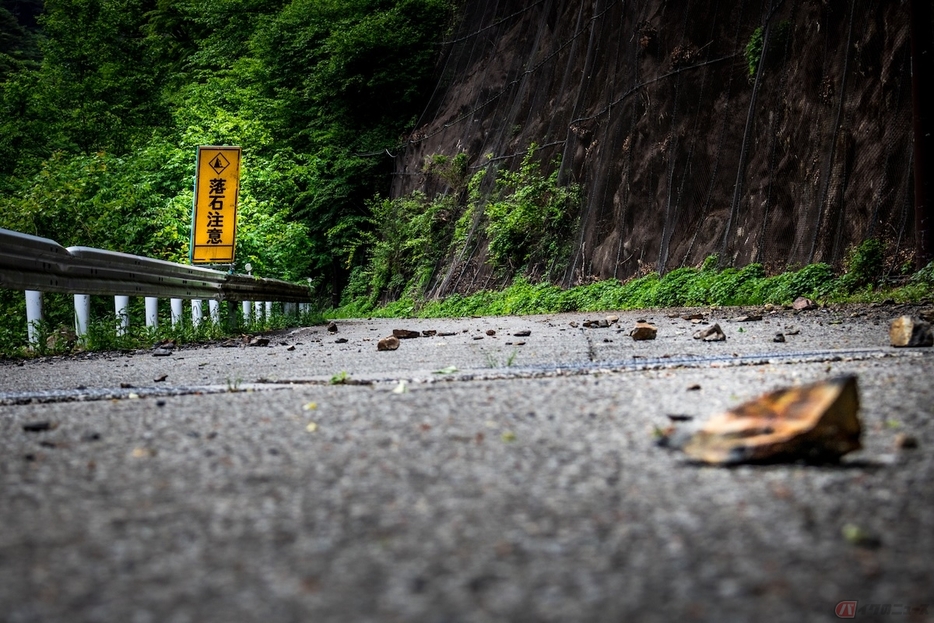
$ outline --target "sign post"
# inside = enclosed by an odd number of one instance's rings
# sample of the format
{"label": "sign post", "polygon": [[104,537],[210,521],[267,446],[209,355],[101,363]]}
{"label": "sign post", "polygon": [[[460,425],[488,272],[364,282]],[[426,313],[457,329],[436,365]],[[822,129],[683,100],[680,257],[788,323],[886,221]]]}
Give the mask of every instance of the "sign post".
{"label": "sign post", "polygon": [[241,157],[241,148],[237,146],[198,146],[193,207],[190,252],[190,263],[195,264],[233,264],[235,255],[237,205]]}

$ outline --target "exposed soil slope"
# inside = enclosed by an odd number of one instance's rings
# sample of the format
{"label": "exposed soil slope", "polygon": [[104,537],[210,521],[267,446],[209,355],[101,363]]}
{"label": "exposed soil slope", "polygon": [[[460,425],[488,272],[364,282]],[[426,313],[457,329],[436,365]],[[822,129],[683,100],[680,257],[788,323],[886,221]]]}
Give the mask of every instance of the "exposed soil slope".
{"label": "exposed soil slope", "polygon": [[[395,196],[420,188],[444,193],[441,181],[420,174],[426,156],[467,152],[473,170],[482,166],[516,166],[530,143],[538,143],[544,163],[562,157],[562,178],[582,183],[586,194],[574,251],[562,280],[566,284],[697,264],[713,252],[736,266],[758,261],[773,269],[819,261],[840,264],[848,247],[870,236],[885,239],[893,262],[911,248],[911,114],[908,4],[886,0],[711,0],[563,1],[469,0],[456,36],[446,46],[442,77],[431,104],[404,151],[396,158]],[[473,290],[503,279],[486,268],[481,244],[444,289]],[[765,51],[752,74],[746,48],[760,26]]]}

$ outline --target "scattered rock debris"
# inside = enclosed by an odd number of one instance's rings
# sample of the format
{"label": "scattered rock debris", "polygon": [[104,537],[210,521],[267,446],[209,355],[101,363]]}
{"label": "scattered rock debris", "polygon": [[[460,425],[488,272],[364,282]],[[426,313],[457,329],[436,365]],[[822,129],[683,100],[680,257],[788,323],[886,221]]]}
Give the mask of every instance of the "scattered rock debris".
{"label": "scattered rock debris", "polygon": [[693,335],[693,339],[702,340],[706,342],[717,342],[726,340],[726,336],[718,323],[716,323],[706,328],[696,331]]}
{"label": "scattered rock debris", "polygon": [[792,308],[795,310],[799,311],[816,309],[817,307],[816,303],[812,300],[808,298],[804,297],[798,297],[793,301]]}
{"label": "scattered rock debris", "polygon": [[331,333],[337,333],[339,329],[337,323],[333,321],[330,321],[327,325],[327,331]]}
{"label": "scattered rock debris", "polygon": [[904,433],[900,433],[896,435],[894,440],[896,448],[901,449],[917,449],[919,446],[918,438]]}
{"label": "scattered rock debris", "polygon": [[335,341],[336,344],[344,344],[348,342],[348,340],[349,339],[341,337],[343,338],[337,338]]}
{"label": "scattered rock debris", "polygon": [[402,339],[414,339],[420,337],[420,333],[416,331],[404,329],[393,329],[392,333],[395,338]]}
{"label": "scattered rock debris", "polygon": [[651,340],[656,339],[657,333],[657,328],[653,325],[644,321],[637,321],[635,327],[631,330],[629,335],[636,341]]}
{"label": "scattered rock debris", "polygon": [[605,319],[599,319],[597,320],[587,320],[583,321],[582,326],[586,328],[605,328],[609,327],[610,323]]}
{"label": "scattered rock debris", "polygon": [[889,332],[890,342],[893,347],[929,347],[934,345],[934,334],[931,329],[931,325],[927,322],[915,319],[906,315],[895,319],[891,322]]}
{"label": "scattered rock debris", "polygon": [[268,346],[270,341],[269,338],[258,336],[260,337],[254,337],[250,339],[247,345],[251,347],[264,347]]}
{"label": "scattered rock debris", "polygon": [[516,337],[527,337],[531,335],[531,331],[529,330],[521,330],[513,333],[512,335]]}
{"label": "scattered rock debris", "polygon": [[812,462],[825,462],[836,461],[846,453],[860,449],[861,424],[858,416],[859,402],[856,376],[849,375],[798,387],[779,389],[713,417],[685,442],[682,449],[688,456],[707,463],[724,465],[751,462],[755,463],[805,460]]}
{"label": "scattered rock debris", "polygon": [[389,336],[379,340],[377,344],[377,351],[393,351],[398,349],[400,344],[400,340],[394,336]]}
{"label": "scattered rock debris", "polygon": [[780,332],[779,332],[774,335],[772,342],[781,343],[787,342],[784,334]]}
{"label": "scattered rock debris", "polygon": [[41,432],[54,430],[58,425],[55,423],[48,421],[37,421],[23,424],[22,428],[24,432]]}

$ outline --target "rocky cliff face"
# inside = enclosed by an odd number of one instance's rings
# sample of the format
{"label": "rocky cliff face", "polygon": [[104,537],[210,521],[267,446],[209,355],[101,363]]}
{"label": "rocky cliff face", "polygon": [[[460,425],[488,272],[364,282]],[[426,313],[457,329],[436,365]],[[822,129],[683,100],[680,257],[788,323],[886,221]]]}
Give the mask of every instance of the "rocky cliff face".
{"label": "rocky cliff face", "polygon": [[[891,259],[909,254],[912,240],[909,18],[907,3],[894,0],[593,0],[467,0],[456,35],[445,46],[438,89],[405,150],[397,156],[394,195],[422,188],[430,193],[445,192],[443,184],[420,173],[427,155],[467,153],[473,170],[486,166],[516,167],[532,142],[544,164],[561,159],[561,179],[580,183],[586,191],[579,228],[562,282],[569,285],[595,278],[625,278],[643,272],[695,265],[717,252],[725,264],[763,263],[771,270],[818,261],[840,264],[848,248],[871,236],[885,240]],[[471,257],[460,258],[465,278],[445,286],[465,291],[492,284],[481,244]]]}

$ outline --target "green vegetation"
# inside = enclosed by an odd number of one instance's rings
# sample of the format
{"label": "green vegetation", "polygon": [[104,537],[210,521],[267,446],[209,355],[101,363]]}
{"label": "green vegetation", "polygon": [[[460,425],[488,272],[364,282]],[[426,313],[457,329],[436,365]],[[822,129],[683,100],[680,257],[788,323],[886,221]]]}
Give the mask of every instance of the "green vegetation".
{"label": "green vegetation", "polygon": [[364,315],[379,317],[460,317],[482,315],[544,314],[575,311],[586,312],[679,306],[743,306],[767,304],[788,305],[801,296],[828,303],[895,301],[917,301],[934,298],[934,262],[897,287],[883,285],[882,273],[860,274],[865,261],[876,253],[877,241],[869,241],[851,253],[850,271],[836,277],[827,264],[811,264],[799,270],[768,277],[759,263],[740,268],[716,269],[716,257],[708,258],[702,268],[680,268],[660,277],[656,272],[623,283],[614,279],[566,289],[547,283],[533,283],[519,276],[503,291],[483,291],[470,295],[455,294],[444,299],[427,301],[404,298],[383,306],[366,309],[351,306],[325,311],[325,317],[346,317]]}
{"label": "green vegetation", "polygon": [[338,297],[352,268],[339,260],[342,251],[371,221],[367,201],[388,189],[390,158],[385,154],[413,124],[434,81],[435,44],[444,34],[451,16],[451,0],[357,0],[353,2],[236,0],[210,2],[122,0],[20,0],[18,14],[39,18],[37,24],[0,9],[0,226],[54,239],[67,246],[78,244],[179,261],[187,257],[195,147],[206,144],[241,145],[244,151],[237,254],[239,266],[249,261],[258,275],[294,280],[314,277],[321,295]]}
{"label": "green vegetation", "polygon": [[167,301],[160,301],[159,326],[155,329],[146,327],[141,320],[144,316],[143,299],[131,299],[129,331],[120,336],[118,329],[118,320],[113,311],[113,297],[94,296],[91,300],[92,316],[86,337],[80,340],[74,334],[70,295],[44,294],[44,301],[47,311],[45,320],[37,326],[37,343],[28,347],[23,293],[0,290],[0,301],[5,308],[15,310],[15,317],[0,320],[0,357],[60,355],[83,351],[128,350],[147,348],[155,344],[169,340],[181,345],[261,333],[296,326],[305,326],[322,323],[324,319],[317,310],[296,317],[283,314],[280,304],[275,305],[271,317],[244,323],[240,317],[239,303],[235,308],[236,323],[230,317],[231,310],[225,305],[221,305],[219,323],[211,322],[207,315],[207,303],[203,304],[205,317],[197,327],[193,325],[190,315],[186,315],[173,327]]}
{"label": "green vegetation", "polygon": [[750,37],[745,49],[745,57],[750,78],[754,78],[757,74],[758,68],[762,53],[763,41],[763,30],[761,26],[755,29]]}
{"label": "green vegetation", "polygon": [[[337,302],[351,272],[368,259],[376,215],[370,209],[372,198],[387,193],[391,160],[387,153],[414,124],[435,81],[435,58],[452,16],[452,0],[356,0],[347,3],[318,0],[217,0],[209,3],[178,0],[20,0],[0,3],[0,227],[50,238],[66,246],[82,245],[185,262],[188,250],[195,156],[197,145],[241,145],[244,155],[239,202],[237,268],[251,262],[254,275],[304,282],[310,276],[321,298]],[[0,352],[24,343],[21,292],[0,292]],[[45,303],[50,326],[71,326],[71,304],[53,296]],[[364,245],[349,263],[342,261],[348,248],[362,241]]]}
{"label": "green vegetation", "polygon": [[[771,32],[768,49],[764,55],[767,65],[777,65],[784,56],[790,39],[791,25],[787,20],[778,23]],[[764,35],[762,26],[755,28],[746,46],[744,54],[748,69],[748,76],[750,80],[754,80],[763,57]]]}
{"label": "green vegetation", "polygon": [[[577,185],[561,186],[557,180],[558,162],[549,176],[544,175],[534,156],[538,146],[531,144],[517,170],[483,168],[469,176],[467,154],[461,153],[453,158],[436,154],[426,159],[424,171],[436,175],[449,185],[451,192],[429,199],[422,191],[392,200],[377,200],[370,203],[371,216],[366,227],[358,227],[344,238],[349,241],[344,250],[347,266],[355,266],[342,298],[343,314],[364,314],[378,306],[379,301],[397,301],[386,306],[404,313],[409,301],[423,297],[441,266],[468,252],[480,233],[488,243],[487,263],[501,275],[512,275],[536,272],[548,278],[565,267],[580,205],[581,191]],[[484,180],[493,175],[493,191],[486,194],[481,191]],[[359,262],[359,254],[366,254],[365,262]]]}

